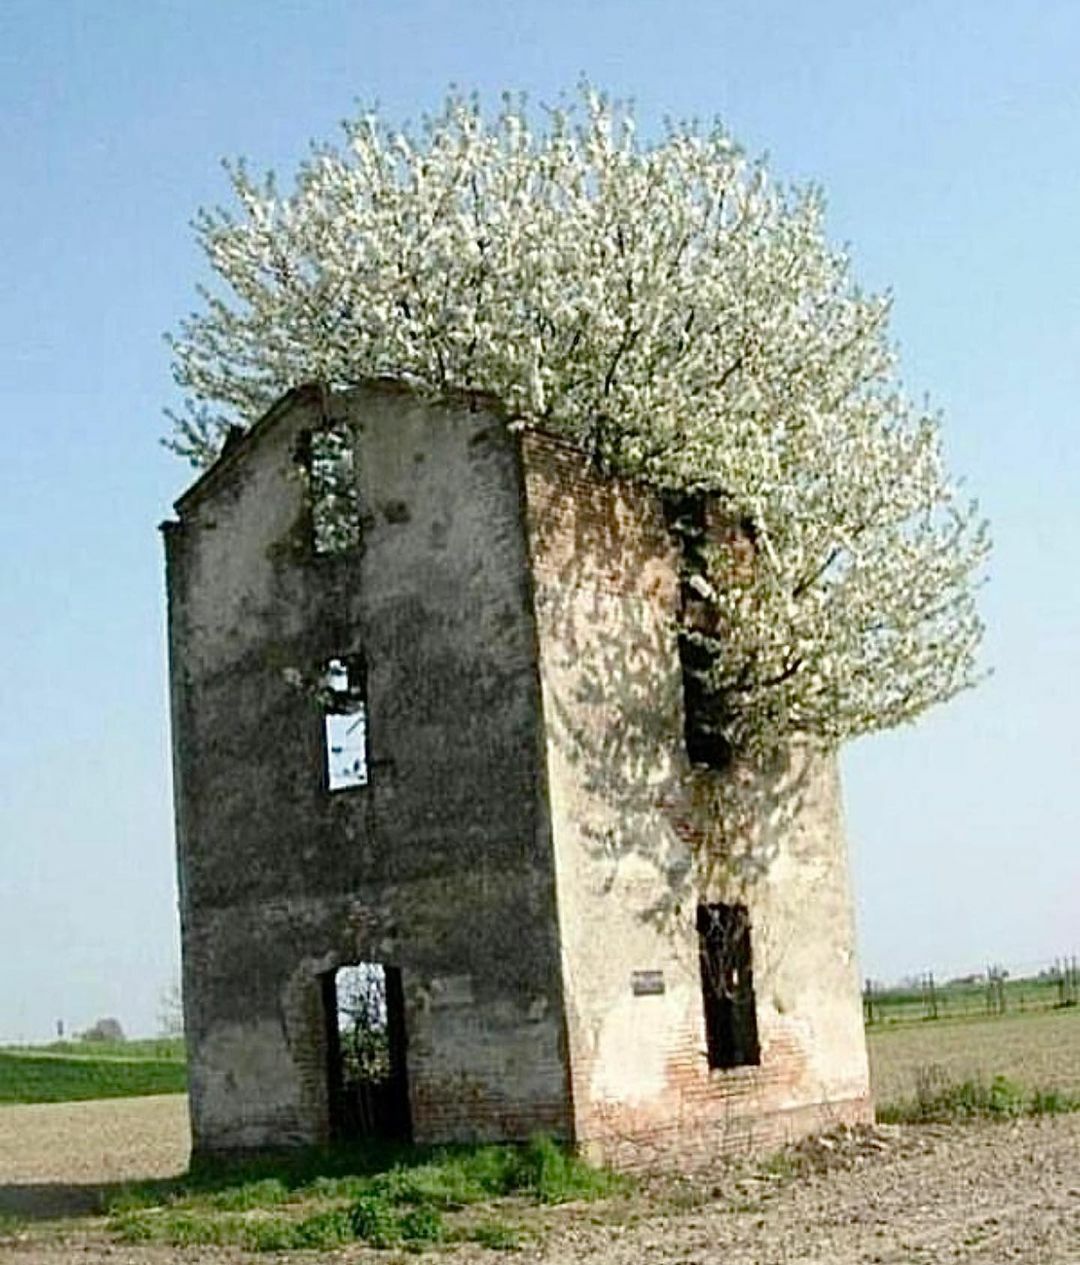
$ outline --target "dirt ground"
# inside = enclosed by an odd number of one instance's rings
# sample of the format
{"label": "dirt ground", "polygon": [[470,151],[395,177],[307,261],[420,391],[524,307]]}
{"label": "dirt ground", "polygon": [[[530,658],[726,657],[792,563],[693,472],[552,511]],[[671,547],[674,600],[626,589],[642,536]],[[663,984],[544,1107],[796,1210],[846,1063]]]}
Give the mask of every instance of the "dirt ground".
{"label": "dirt ground", "polygon": [[979,1021],[949,1021],[916,1023],[888,1028],[870,1028],[868,1041],[874,1097],[879,1103],[913,1096],[919,1073],[935,1068],[951,1080],[971,1078],[989,1080],[999,1072],[1029,1087],[1053,1088],[1080,1095],[1080,1007],[1035,1013],[1016,1014]]}
{"label": "dirt ground", "polygon": [[[1078,1265],[1080,1261],[1080,1119],[1079,1115],[992,1125],[880,1129],[802,1145],[789,1164],[770,1174],[722,1168],[685,1187],[658,1183],[630,1202],[547,1209],[537,1213],[542,1239],[504,1257],[515,1262],[541,1260],[558,1264],[662,1265],[908,1265],[919,1262],[963,1262],[969,1265]],[[246,1260],[396,1261],[394,1254],[358,1248],[332,1254],[253,1258],[231,1249],[168,1249],[112,1243],[101,1222],[82,1216],[60,1223],[49,1218],[89,1212],[107,1187],[125,1179],[182,1172],[187,1159],[187,1136],[184,1099],[169,1097],[0,1109],[0,1261],[5,1265],[217,1265]],[[438,1253],[469,1265],[495,1265],[504,1255],[472,1245]]]}
{"label": "dirt ground", "polygon": [[143,1178],[172,1176],[186,1170],[190,1147],[186,1095],[174,1095],[38,1105],[0,1106],[0,1214],[38,1218],[91,1211],[100,1206],[101,1195],[113,1185]]}

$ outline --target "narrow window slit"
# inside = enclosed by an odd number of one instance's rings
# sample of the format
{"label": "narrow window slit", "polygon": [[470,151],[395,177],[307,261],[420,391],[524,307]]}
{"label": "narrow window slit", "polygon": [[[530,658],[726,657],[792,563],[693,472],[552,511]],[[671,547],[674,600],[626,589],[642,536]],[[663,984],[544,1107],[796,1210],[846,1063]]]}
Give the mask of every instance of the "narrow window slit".
{"label": "narrow window slit", "polygon": [[324,736],[327,788],[331,792],[368,785],[366,672],[363,656],[355,654],[330,659],[327,663],[324,676]]}
{"label": "narrow window slit", "polygon": [[749,916],[745,905],[698,904],[697,925],[709,1068],[728,1068],[760,1064],[760,1058],[753,979]]}
{"label": "narrow window slit", "polygon": [[685,747],[691,764],[722,770],[730,765],[732,750],[725,733],[728,717],[723,697],[717,693],[709,680],[719,652],[714,608],[694,581],[711,582],[709,559],[709,499],[705,493],[693,493],[668,501],[665,506],[668,523],[681,552],[681,579],[678,602],[678,650],[682,672]]}
{"label": "narrow window slit", "polygon": [[299,457],[307,474],[313,550],[318,555],[337,555],[355,549],[360,543],[360,508],[354,443],[348,429],[343,426],[332,426],[306,433]]}
{"label": "narrow window slit", "polygon": [[679,633],[678,646],[682,676],[684,711],[684,740],[688,758],[692,764],[723,771],[730,765],[732,757],[731,745],[724,732],[727,716],[724,700],[709,684],[709,675],[715,664],[718,651],[714,646],[686,631]]}

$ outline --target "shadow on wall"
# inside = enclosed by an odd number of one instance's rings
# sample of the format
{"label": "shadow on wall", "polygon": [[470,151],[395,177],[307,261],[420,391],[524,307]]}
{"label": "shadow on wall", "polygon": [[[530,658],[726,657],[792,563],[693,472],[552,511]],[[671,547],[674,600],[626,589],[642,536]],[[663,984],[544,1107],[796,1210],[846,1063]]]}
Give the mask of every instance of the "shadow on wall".
{"label": "shadow on wall", "polygon": [[809,751],[794,750],[763,768],[736,762],[717,767],[691,763],[687,750],[687,685],[679,650],[682,556],[678,539],[667,525],[660,496],[642,485],[598,476],[577,449],[545,438],[526,446],[537,614],[542,646],[546,718],[556,757],[575,785],[574,826],[611,891],[622,867],[635,857],[653,869],[661,882],[640,915],[666,931],[708,892],[741,899],[767,872],[783,848],[799,848],[798,816],[814,783],[818,762]]}

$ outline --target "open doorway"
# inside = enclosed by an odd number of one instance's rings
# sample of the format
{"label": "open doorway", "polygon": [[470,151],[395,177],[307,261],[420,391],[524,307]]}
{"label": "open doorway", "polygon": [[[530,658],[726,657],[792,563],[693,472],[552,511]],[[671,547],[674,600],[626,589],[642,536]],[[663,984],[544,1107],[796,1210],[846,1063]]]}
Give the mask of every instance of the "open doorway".
{"label": "open doorway", "polygon": [[326,1030],[328,1097],[331,1136],[335,1140],[350,1140],[365,1137],[410,1141],[411,1127],[406,1066],[406,1039],[402,980],[399,968],[367,962],[346,965],[321,976]]}

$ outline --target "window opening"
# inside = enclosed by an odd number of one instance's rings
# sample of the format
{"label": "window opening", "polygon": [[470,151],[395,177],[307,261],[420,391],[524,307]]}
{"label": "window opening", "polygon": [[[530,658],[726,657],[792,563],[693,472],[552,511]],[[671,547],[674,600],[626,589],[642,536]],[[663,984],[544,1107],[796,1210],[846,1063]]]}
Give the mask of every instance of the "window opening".
{"label": "window opening", "polygon": [[725,769],[731,760],[731,746],[724,733],[727,717],[722,696],[707,683],[717,658],[715,612],[696,583],[709,575],[709,505],[707,493],[697,492],[666,500],[665,509],[668,525],[681,553],[681,579],[678,602],[678,648],[683,686],[685,747],[691,763],[717,769]]}
{"label": "window opening", "polygon": [[312,431],[307,436],[305,463],[308,477],[313,548],[317,555],[331,555],[343,553],[357,547],[360,542],[360,513],[355,451],[351,435],[345,427],[339,426]]}
{"label": "window opening", "polygon": [[324,732],[327,787],[331,792],[368,785],[366,673],[362,655],[351,655],[329,659],[324,672]]}
{"label": "window opening", "polygon": [[331,1135],[336,1141],[366,1137],[410,1141],[411,1127],[406,1064],[406,1038],[402,976],[398,968],[379,963],[363,962],[343,966],[321,977],[326,1024],[328,1103]]}
{"label": "window opening", "polygon": [[730,765],[733,753],[728,734],[732,720],[724,690],[715,681],[724,633],[715,591],[717,587],[753,577],[757,532],[749,518],[735,519],[725,512],[716,493],[699,491],[665,498],[664,509],[668,528],[681,553],[677,617],[679,629],[678,644],[683,687],[685,747],[691,763],[722,771]]}
{"label": "window opening", "polygon": [[708,685],[709,676],[715,664],[717,652],[714,646],[686,631],[679,633],[678,646],[682,676],[684,711],[684,738],[687,754],[692,764],[722,771],[731,763],[732,747],[724,732],[727,716],[723,697]]}
{"label": "window opening", "polygon": [[718,904],[698,904],[697,925],[709,1067],[728,1068],[761,1063],[753,985],[750,925],[746,906]]}

